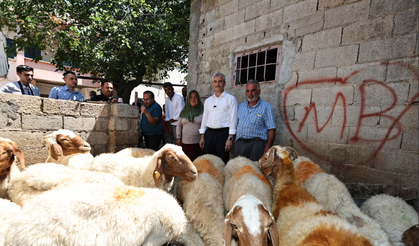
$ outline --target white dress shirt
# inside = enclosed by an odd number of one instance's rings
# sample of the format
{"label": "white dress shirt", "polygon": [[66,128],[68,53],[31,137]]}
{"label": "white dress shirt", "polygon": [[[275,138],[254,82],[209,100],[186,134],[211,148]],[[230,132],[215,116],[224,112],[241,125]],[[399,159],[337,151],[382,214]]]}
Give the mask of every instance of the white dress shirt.
{"label": "white dress shirt", "polygon": [[166,122],[172,119],[177,120],[173,122],[172,121],[171,125],[177,125],[177,121],[179,118],[180,113],[183,109],[185,105],[183,98],[179,95],[175,93],[171,100],[168,96],[165,99],[165,120]]}
{"label": "white dress shirt", "polygon": [[237,116],[237,109],[238,105],[237,101],[235,97],[229,94],[224,91],[218,98],[215,94],[207,99],[204,104],[204,110],[203,117],[200,130],[199,129],[200,134],[204,134],[208,127],[213,129],[224,128],[229,127],[229,134],[232,135],[236,134]]}

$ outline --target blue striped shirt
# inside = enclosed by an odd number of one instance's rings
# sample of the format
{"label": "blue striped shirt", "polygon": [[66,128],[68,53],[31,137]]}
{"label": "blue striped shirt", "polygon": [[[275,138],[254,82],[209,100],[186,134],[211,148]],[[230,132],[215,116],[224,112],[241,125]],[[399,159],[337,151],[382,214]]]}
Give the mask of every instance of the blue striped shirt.
{"label": "blue striped shirt", "polygon": [[258,137],[266,142],[268,138],[268,130],[272,129],[276,129],[275,118],[273,108],[269,103],[261,99],[257,104],[250,108],[247,100],[238,106],[238,119],[236,141],[241,138],[248,139],[252,139]]}

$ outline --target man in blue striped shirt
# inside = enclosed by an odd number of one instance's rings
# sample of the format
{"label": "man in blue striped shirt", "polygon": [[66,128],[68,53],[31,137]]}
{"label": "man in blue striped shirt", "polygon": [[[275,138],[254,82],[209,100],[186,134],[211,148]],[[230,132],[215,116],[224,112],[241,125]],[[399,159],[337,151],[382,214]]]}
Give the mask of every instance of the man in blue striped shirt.
{"label": "man in blue striped shirt", "polygon": [[268,151],[270,147],[272,147],[274,141],[276,128],[275,119],[273,108],[269,103],[260,98],[260,86],[258,82],[254,80],[249,80],[246,85],[246,94],[247,100],[238,106],[238,119],[236,139],[234,150],[234,157],[241,156],[247,157],[253,161],[258,161],[264,153]]}
{"label": "man in blue striped shirt", "polygon": [[76,88],[76,87],[78,83],[77,76],[74,72],[70,71],[68,71],[63,74],[64,78],[62,79],[65,81],[65,85],[60,87],[53,87],[50,92],[49,97],[49,98],[65,100],[84,101],[84,97],[82,93],[79,92]]}

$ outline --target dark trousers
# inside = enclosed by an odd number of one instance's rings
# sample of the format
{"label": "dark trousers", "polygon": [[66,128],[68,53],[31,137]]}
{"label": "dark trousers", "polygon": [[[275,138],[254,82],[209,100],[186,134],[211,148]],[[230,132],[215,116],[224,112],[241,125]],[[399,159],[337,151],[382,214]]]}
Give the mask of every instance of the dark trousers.
{"label": "dark trousers", "polygon": [[162,136],[162,134],[156,134],[152,135],[144,135],[145,142],[146,148],[152,149],[156,151],[158,150],[161,142]]}
{"label": "dark trousers", "polygon": [[235,142],[234,151],[234,157],[241,156],[245,157],[253,161],[258,161],[262,157],[265,146],[265,144],[263,140],[244,142],[240,140],[239,140]]}
{"label": "dark trousers", "polygon": [[229,159],[229,152],[225,152],[225,145],[229,135],[229,130],[228,128],[218,129],[213,129],[207,128],[204,135],[204,149],[206,154],[211,154],[217,156],[221,158],[226,165]]}

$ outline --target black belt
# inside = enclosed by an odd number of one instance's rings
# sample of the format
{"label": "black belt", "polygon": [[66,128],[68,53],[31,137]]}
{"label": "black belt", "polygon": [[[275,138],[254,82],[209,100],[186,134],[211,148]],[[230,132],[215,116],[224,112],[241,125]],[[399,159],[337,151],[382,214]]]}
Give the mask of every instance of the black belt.
{"label": "black belt", "polygon": [[209,127],[206,129],[213,131],[222,131],[230,129],[228,127],[220,128],[209,128]]}
{"label": "black belt", "polygon": [[261,138],[257,137],[252,139],[247,139],[241,138],[236,141],[238,141],[245,142],[243,143],[248,143],[262,140]]}

